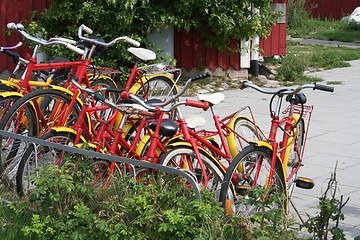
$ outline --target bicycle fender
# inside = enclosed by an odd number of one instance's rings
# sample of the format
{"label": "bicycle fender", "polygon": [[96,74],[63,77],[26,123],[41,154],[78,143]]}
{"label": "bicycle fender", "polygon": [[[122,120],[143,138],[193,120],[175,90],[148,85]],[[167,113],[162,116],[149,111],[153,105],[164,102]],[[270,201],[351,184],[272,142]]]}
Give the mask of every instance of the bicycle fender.
{"label": "bicycle fender", "polygon": [[[77,131],[71,128],[67,127],[59,126],[61,127],[53,127],[49,130],[51,131],[58,132],[65,132],[74,134],[75,136],[77,135]],[[82,136],[80,136],[80,138],[82,142],[86,142],[86,139]]]}
{"label": "bicycle fender", "polygon": [[11,81],[7,80],[2,80],[1,78],[0,83],[1,83],[7,86],[12,88],[19,89],[20,87],[19,85]]}
{"label": "bicycle fender", "polygon": [[[226,140],[227,140],[230,152],[233,158],[239,153],[236,142],[234,141],[235,137],[233,132],[228,132],[230,133],[226,135]],[[238,119],[245,119],[253,123],[253,120],[245,116],[241,115],[235,115],[230,121],[230,122],[226,124],[230,129],[234,130],[235,121]],[[265,136],[261,129],[259,127],[258,129],[261,134]]]}
{"label": "bicycle fender", "polygon": [[[92,82],[97,80],[100,79],[106,79],[112,82],[114,85],[115,86],[117,87],[117,85],[114,80],[110,77],[105,75],[100,75],[99,77],[95,77],[97,78],[93,80],[92,78],[90,81],[91,84]],[[90,74],[89,76],[91,76]]]}
{"label": "bicycle fender", "polygon": [[[155,77],[157,77],[161,76],[167,78],[173,82],[174,84],[174,80],[171,77],[166,74],[155,74],[157,75],[147,76],[148,77],[142,76],[141,78],[141,82],[144,84],[149,80]],[[142,86],[142,84],[138,82],[134,84],[129,90],[129,92],[136,93]],[[178,93],[178,89],[176,85],[174,86]]]}
{"label": "bicycle fender", "polygon": [[[69,89],[54,85],[50,85],[49,88],[60,91],[64,92],[70,95],[71,96],[75,95],[74,94],[73,92],[69,90]],[[83,105],[83,101],[78,97],[77,96],[76,100],[81,106]]]}
{"label": "bicycle fender", "polygon": [[14,91],[9,91],[7,92],[0,92],[0,97],[7,98],[5,97],[14,96],[22,97],[25,96],[21,93],[15,92],[16,91],[12,92]]}
{"label": "bicycle fender", "polygon": [[[75,147],[84,149],[84,147],[93,149],[94,151],[98,148],[97,147],[95,144],[88,142],[81,142],[83,143],[76,144]],[[104,149],[100,149],[100,152],[105,154],[105,153]]]}
{"label": "bicycle fender", "polygon": [[[181,142],[177,142],[171,143],[165,146],[168,148],[176,147],[181,146],[183,146],[193,148],[193,146],[189,143],[188,142],[180,141]],[[198,145],[197,147],[201,149],[202,149],[207,152],[203,147]]]}
{"label": "bicycle fender", "polygon": [[150,140],[151,136],[147,134],[141,138],[140,142],[137,146],[135,150],[138,155],[142,155],[141,154],[143,151],[146,145]]}

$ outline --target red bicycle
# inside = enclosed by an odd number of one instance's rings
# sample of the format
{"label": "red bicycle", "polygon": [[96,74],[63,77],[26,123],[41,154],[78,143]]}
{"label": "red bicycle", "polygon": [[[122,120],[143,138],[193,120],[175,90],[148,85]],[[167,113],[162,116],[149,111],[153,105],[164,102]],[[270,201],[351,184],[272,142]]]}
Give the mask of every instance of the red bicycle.
{"label": "red bicycle", "polygon": [[[322,85],[315,83],[301,85],[294,89],[265,89],[249,82],[244,82],[242,87],[249,87],[266,94],[272,94],[273,96],[270,101],[270,109],[271,125],[269,135],[266,141],[254,141],[236,156],[227,171],[221,188],[220,199],[227,213],[243,213],[253,214],[257,209],[252,206],[244,204],[243,200],[251,198],[248,190],[258,188],[267,190],[265,196],[276,193],[280,193],[285,195],[285,200],[282,205],[287,212],[288,207],[288,203],[294,186],[310,189],[314,186],[313,180],[303,177],[297,177],[297,173],[302,165],[303,157],[307,134],[308,125],[304,124],[307,119],[309,124],[311,114],[313,107],[304,105],[307,100],[305,95],[301,91],[306,88],[331,92],[335,91],[333,87]],[[281,108],[284,98],[290,104],[283,113]],[[281,139],[276,138],[279,132],[283,132]],[[274,109],[271,105],[276,98],[277,100]],[[270,205],[267,207],[278,207],[278,205]],[[261,199],[255,197],[254,201]],[[281,119],[281,114],[285,115]]]}

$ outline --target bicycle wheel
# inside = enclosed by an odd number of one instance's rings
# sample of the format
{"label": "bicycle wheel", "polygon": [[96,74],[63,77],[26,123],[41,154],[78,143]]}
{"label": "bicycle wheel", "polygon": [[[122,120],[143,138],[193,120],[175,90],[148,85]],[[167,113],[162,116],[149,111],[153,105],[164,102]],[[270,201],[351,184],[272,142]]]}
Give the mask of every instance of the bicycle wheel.
{"label": "bicycle wheel", "polygon": [[297,168],[301,165],[302,159],[302,153],[304,145],[305,135],[305,123],[304,119],[300,119],[296,127],[293,131],[294,133],[294,137],[292,142],[292,146],[290,147],[290,151],[288,159],[287,168],[287,176],[286,180],[288,189],[288,194],[289,198],[291,197],[293,190],[295,186],[295,182],[294,182],[297,177]]}
{"label": "bicycle wheel", "polygon": [[[60,91],[49,89],[42,89],[28,94],[16,102],[5,114],[0,124],[0,129],[17,134],[34,137],[47,132],[50,129],[62,118],[66,121],[66,126],[71,125],[75,122],[79,115],[80,109],[79,103],[75,103],[74,107],[70,110],[68,107],[71,101],[70,97]],[[13,172],[13,167],[18,168],[17,167],[26,144],[19,140],[0,136],[1,149],[0,160],[0,174],[5,173]],[[2,175],[10,180],[14,176],[6,176]]]}
{"label": "bicycle wheel", "polygon": [[[1,145],[0,154],[0,175],[3,182],[12,185],[12,180],[16,174],[17,168],[21,157],[18,153],[24,152],[27,147],[27,143],[20,140],[7,137],[1,135],[0,138]],[[36,136],[38,130],[36,113],[33,107],[29,105],[25,105],[22,110],[22,114],[18,117],[17,121],[9,121],[8,118],[12,110],[12,107],[17,103],[12,101],[8,101],[8,105],[14,105],[8,109],[2,117],[0,124],[0,129],[3,130],[27,136]]]}
{"label": "bicycle wheel", "polygon": [[200,161],[196,158],[194,150],[189,146],[176,146],[161,156],[160,160],[160,164],[171,167],[183,169],[192,172],[196,177],[197,182],[203,187],[207,189],[211,192],[215,192],[215,197],[217,201],[221,185],[225,172],[215,159],[211,155],[201,148],[198,148],[203,162],[208,180],[208,182],[206,185],[204,181],[205,177],[202,169],[200,165]]}
{"label": "bicycle wheel", "polygon": [[229,127],[236,132],[239,136],[234,133],[230,132],[227,137],[227,140],[230,151],[233,158],[245,147],[249,145],[249,141],[265,141],[266,139],[265,135],[263,133],[258,126],[255,126],[254,122],[247,118],[248,117],[241,116],[237,116],[233,121],[228,124]]}
{"label": "bicycle wheel", "polygon": [[[67,153],[59,149],[42,146],[35,146],[34,144],[30,144],[23,155],[19,164],[16,176],[16,188],[17,192],[20,196],[29,195],[35,188],[35,186],[29,177],[32,175],[38,176],[37,168],[41,167],[45,167],[52,164],[60,165],[61,166],[64,162],[63,156]],[[40,139],[47,141],[61,144],[71,146],[73,146],[75,138],[74,134],[66,132],[50,132],[46,134],[41,136]]]}
{"label": "bicycle wheel", "polygon": [[[97,90],[101,88],[117,88],[116,84],[110,79],[112,78],[99,76],[100,77],[98,77],[91,81],[90,86],[92,89]],[[101,93],[104,97],[112,102],[116,103],[119,99],[119,94],[114,92],[112,92],[102,91]],[[107,119],[113,111],[111,108],[104,110],[95,112],[95,114],[98,114],[98,118],[105,119]],[[101,105],[103,104],[98,104]]]}
{"label": "bicycle wheel", "polygon": [[[245,204],[244,200],[249,201],[251,199],[254,203],[267,199],[269,194],[280,193],[286,193],[285,182],[281,163],[279,159],[276,160],[273,177],[272,180],[269,175],[271,167],[272,151],[266,147],[261,147],[254,145],[249,145],[242,150],[233,160],[228,169],[225,175],[220,194],[220,200],[227,214],[231,213],[248,215],[252,215],[258,212],[258,208],[255,203],[253,205]],[[267,194],[261,197],[255,194],[256,192],[254,188],[261,189],[270,189],[264,193],[261,194]],[[276,208],[281,207],[277,204],[270,203],[265,207],[270,208]],[[286,209],[286,200],[283,204]],[[271,180],[272,184],[267,186],[270,182]],[[252,194],[250,189],[254,189]]]}
{"label": "bicycle wheel", "polygon": [[21,96],[16,94],[17,95],[11,94],[7,94],[9,93],[3,94],[0,93],[0,120],[2,120],[2,119],[5,114],[16,101],[21,98]]}
{"label": "bicycle wheel", "polygon": [[145,78],[142,78],[147,80],[144,82],[144,86],[140,86],[139,84],[135,84],[129,91],[134,93],[134,94],[142,96],[148,99],[157,99],[164,100],[168,98],[170,96],[172,96],[178,93],[178,90],[174,82],[170,77],[160,76],[154,76],[150,78],[143,77]]}

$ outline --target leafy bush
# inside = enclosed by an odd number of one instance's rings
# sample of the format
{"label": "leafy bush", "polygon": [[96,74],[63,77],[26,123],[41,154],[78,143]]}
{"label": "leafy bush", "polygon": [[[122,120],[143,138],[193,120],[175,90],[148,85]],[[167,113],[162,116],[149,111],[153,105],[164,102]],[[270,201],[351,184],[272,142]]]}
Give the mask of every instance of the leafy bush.
{"label": "leafy bush", "polygon": [[287,81],[296,81],[302,78],[304,74],[304,72],[309,65],[308,66],[308,61],[306,57],[302,55],[298,55],[298,56],[292,54],[288,54],[282,61],[281,65],[278,69],[278,74]]}
{"label": "leafy bush", "polygon": [[[40,14],[36,13],[31,21],[26,23],[34,33],[41,32],[44,38],[57,35],[77,39],[77,29],[81,24],[85,24],[94,30],[94,34],[102,38],[107,42],[119,36],[127,35],[141,42],[143,46],[150,43],[146,40],[146,34],[174,25],[176,29],[184,29],[188,31],[192,28],[198,30],[201,35],[207,39],[207,45],[223,49],[227,48],[231,39],[249,38],[257,34],[264,37],[270,33],[272,24],[276,22],[278,14],[270,11],[269,5],[272,0],[247,0],[243,1],[235,0],[226,1],[216,0],[183,0],[177,1],[159,0],[155,1],[143,0],[80,0],[76,1],[70,0],[53,0],[51,7]],[[122,43],[111,47],[97,59],[98,63],[117,68],[122,65],[127,66],[132,61],[127,52],[128,44]],[[64,48],[53,46],[47,50],[52,55],[62,55],[69,56],[69,52],[64,52]],[[261,12],[256,14],[251,11],[251,6],[261,9]]]}
{"label": "leafy bush", "polygon": [[[213,195],[203,191],[203,201],[194,201],[194,194],[192,189],[185,186],[180,179],[170,176],[164,176],[157,178],[150,177],[139,182],[134,180],[126,181],[115,179],[108,189],[93,188],[88,185],[92,180],[90,173],[91,169],[88,163],[79,165],[69,162],[60,168],[53,165],[39,169],[40,177],[33,177],[34,183],[38,186],[25,204],[9,205],[6,211],[13,216],[26,217],[27,221],[17,223],[16,228],[9,217],[1,216],[2,222],[7,221],[7,224],[2,224],[3,228],[1,234],[7,233],[10,226],[20,234],[12,239],[24,238],[29,239],[235,239],[250,239],[252,232],[247,221],[239,217],[223,215],[223,210],[218,203],[213,202]],[[11,239],[11,235],[7,235],[7,239]]]}

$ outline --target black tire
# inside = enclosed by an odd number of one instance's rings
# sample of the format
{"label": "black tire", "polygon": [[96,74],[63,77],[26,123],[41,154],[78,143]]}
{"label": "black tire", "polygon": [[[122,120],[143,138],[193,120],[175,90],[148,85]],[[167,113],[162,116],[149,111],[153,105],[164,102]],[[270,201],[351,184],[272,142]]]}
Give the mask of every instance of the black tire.
{"label": "black tire", "polygon": [[[62,158],[65,152],[59,149],[51,148],[43,146],[35,146],[34,144],[30,144],[23,155],[19,164],[16,176],[16,188],[17,192],[20,196],[29,195],[35,188],[35,187],[29,177],[31,175],[37,175],[37,167],[45,167],[49,165],[54,164],[61,166],[65,160]],[[40,139],[51,142],[59,143],[65,145],[72,146],[75,140],[75,135],[71,133],[65,132],[49,132],[49,133],[42,135]]]}
{"label": "black tire", "polygon": [[189,146],[176,146],[171,149],[161,156],[160,160],[160,164],[165,166],[183,169],[189,170],[191,172],[196,176],[197,182],[203,187],[206,187],[210,192],[214,192],[216,200],[218,200],[219,193],[221,185],[225,172],[216,160],[207,152],[201,148],[198,149],[201,155],[201,157],[206,169],[205,170],[209,178],[208,185],[204,186],[204,177],[203,172],[200,166],[198,159],[196,159],[194,150]]}
{"label": "black tire", "polygon": [[[14,133],[32,137],[35,137],[42,133],[46,133],[53,125],[59,116],[62,116],[62,112],[58,111],[51,120],[48,119],[52,112],[54,104],[60,104],[58,105],[68,106],[71,100],[69,96],[60,91],[51,89],[41,89],[28,94],[17,101],[6,113],[0,123],[0,129]],[[9,138],[0,136],[1,150],[0,169],[0,173],[4,173],[14,171],[11,169],[5,170],[9,166],[16,167],[21,158],[23,151],[26,147],[26,143]],[[66,126],[72,125],[75,122],[79,115],[80,109],[79,103],[76,103],[68,116]],[[44,106],[43,102],[47,102],[47,106]],[[37,111],[34,106],[38,105]],[[39,104],[40,98],[42,102]],[[39,121],[40,117],[43,121]]]}
{"label": "black tire", "polygon": [[[258,212],[258,208],[254,205],[244,204],[243,199],[251,199],[252,197],[247,190],[250,188],[256,188],[265,189],[268,176],[271,166],[272,151],[266,147],[261,147],[254,145],[249,145],[242,150],[233,160],[228,169],[225,175],[220,194],[220,200],[227,214],[231,213],[242,214],[246,216],[255,214]],[[282,193],[286,193],[285,181],[282,168],[282,165],[278,157],[275,164],[274,172],[273,185],[268,187],[272,189],[266,194]],[[279,204],[277,203],[267,207],[272,208],[280,208]],[[281,203],[282,207],[287,208],[287,202]],[[258,197],[254,197],[252,201],[258,201]],[[258,173],[258,179],[256,177]]]}

